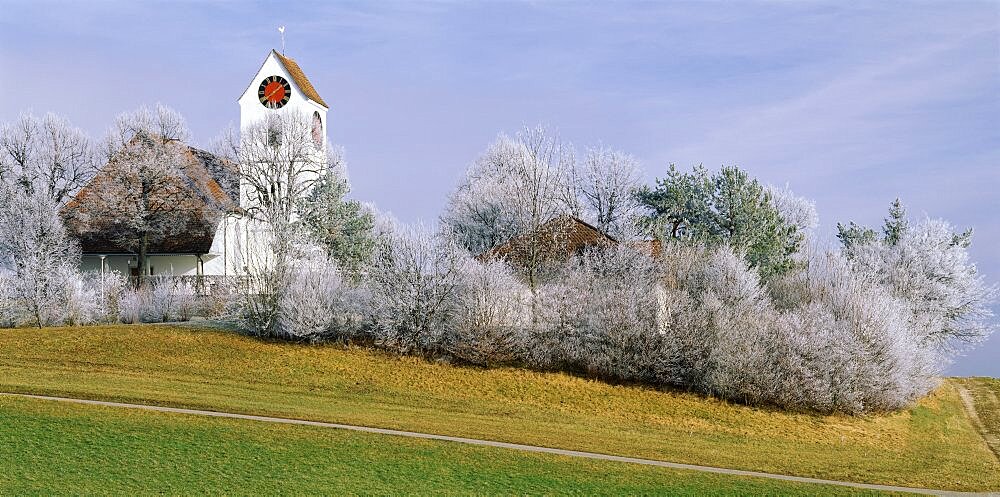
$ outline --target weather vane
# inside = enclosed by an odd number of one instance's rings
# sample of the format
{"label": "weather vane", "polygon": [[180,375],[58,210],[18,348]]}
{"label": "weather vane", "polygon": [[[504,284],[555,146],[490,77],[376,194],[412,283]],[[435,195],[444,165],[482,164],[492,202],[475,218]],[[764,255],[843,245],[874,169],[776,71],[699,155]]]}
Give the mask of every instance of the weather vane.
{"label": "weather vane", "polygon": [[285,52],[285,42],[284,35],[285,27],[283,26],[279,26],[278,29],[281,35],[281,40],[282,51],[283,56]]}

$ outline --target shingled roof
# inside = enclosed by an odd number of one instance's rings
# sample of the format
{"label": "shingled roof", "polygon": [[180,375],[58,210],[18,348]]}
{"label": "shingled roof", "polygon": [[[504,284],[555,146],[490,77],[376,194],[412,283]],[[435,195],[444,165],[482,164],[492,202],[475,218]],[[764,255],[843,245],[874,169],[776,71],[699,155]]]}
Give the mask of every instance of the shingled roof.
{"label": "shingled roof", "polygon": [[310,99],[318,103],[324,107],[330,108],[320,96],[317,91],[306,76],[298,64],[292,59],[281,54],[275,50],[272,50],[273,53],[284,66],[302,92]]}
{"label": "shingled roof", "polygon": [[617,245],[618,241],[594,226],[574,216],[558,216],[539,226],[531,232],[520,235],[501,245],[482,254],[477,258],[482,259],[502,258],[516,262],[527,257],[529,247],[533,245],[542,247],[548,258],[568,258],[573,255],[581,252],[588,247]]}
{"label": "shingled roof", "polygon": [[[225,213],[239,211],[239,186],[238,171],[234,164],[203,150],[181,144],[184,161],[180,169],[182,176],[177,186],[188,191],[173,215],[177,215],[177,224],[185,227],[183,234],[170,237],[149,247],[149,254],[205,254],[210,251],[219,220]],[[68,231],[79,240],[83,254],[121,254],[134,252],[130,248],[122,245],[112,233],[112,229],[101,213],[100,197],[105,194],[104,189],[111,186],[119,165],[112,161],[103,167],[98,173],[62,210]]]}

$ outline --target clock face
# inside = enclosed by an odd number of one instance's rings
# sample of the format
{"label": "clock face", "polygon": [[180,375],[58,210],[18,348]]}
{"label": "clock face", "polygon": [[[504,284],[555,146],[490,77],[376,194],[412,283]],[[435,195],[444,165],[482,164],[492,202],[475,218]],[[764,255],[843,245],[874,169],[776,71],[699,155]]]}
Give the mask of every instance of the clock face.
{"label": "clock face", "polygon": [[263,79],[259,86],[258,91],[259,102],[266,107],[273,109],[277,109],[282,107],[287,104],[291,94],[291,87],[287,80],[280,76],[270,76]]}

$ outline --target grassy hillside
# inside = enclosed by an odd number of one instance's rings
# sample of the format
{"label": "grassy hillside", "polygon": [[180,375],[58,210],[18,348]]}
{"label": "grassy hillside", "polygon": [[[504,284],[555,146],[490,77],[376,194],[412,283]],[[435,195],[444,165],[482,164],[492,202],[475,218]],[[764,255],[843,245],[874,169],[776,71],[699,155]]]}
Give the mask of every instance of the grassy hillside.
{"label": "grassy hillside", "polygon": [[223,332],[163,326],[115,326],[87,328],[0,330],[0,390],[141,402],[303,418],[507,441],[707,465],[844,480],[962,490],[1000,490],[1000,465],[964,413],[955,385],[949,382],[906,412],[861,418],[790,413],[738,406],[690,394],[608,384],[567,375],[510,369],[484,370],[429,363],[416,358],[398,358],[371,351],[263,342]]}
{"label": "grassy hillside", "polygon": [[985,438],[996,455],[1000,458],[1000,379],[988,378],[959,378],[954,381],[966,390],[973,404]]}
{"label": "grassy hillside", "polygon": [[0,398],[0,458],[0,494],[128,495],[218,493],[253,495],[297,494],[442,494],[687,495],[858,495],[864,492],[848,488],[801,484],[763,479],[724,476],[619,463],[610,463],[501,449],[318,428],[57,403],[30,399]]}

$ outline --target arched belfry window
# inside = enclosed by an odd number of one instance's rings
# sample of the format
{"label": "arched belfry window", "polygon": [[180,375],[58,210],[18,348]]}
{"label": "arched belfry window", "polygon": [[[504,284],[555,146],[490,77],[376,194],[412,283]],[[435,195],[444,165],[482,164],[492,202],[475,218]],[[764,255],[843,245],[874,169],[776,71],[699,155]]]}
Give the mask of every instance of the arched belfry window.
{"label": "arched belfry window", "polygon": [[312,137],[314,144],[318,147],[322,147],[323,143],[323,126],[322,119],[318,111],[313,113],[312,124]]}

